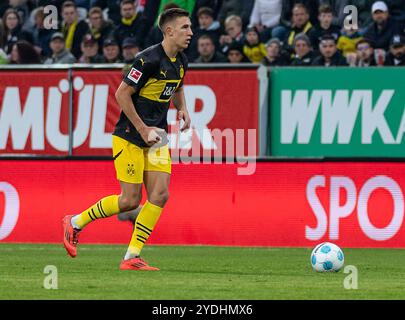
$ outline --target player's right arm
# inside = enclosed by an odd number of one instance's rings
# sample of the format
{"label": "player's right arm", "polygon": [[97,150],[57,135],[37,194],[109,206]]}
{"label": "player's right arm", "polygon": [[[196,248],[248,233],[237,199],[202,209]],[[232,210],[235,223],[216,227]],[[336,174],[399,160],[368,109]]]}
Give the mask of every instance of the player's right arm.
{"label": "player's right arm", "polygon": [[130,69],[124,77],[119,87],[116,92],[115,96],[118,103],[124,113],[131,122],[144,141],[150,146],[160,141],[161,138],[158,133],[165,130],[155,127],[150,127],[145,124],[137,113],[131,96],[141,89],[152,75],[156,67],[154,62],[142,56],[138,56],[134,62]]}
{"label": "player's right arm", "polygon": [[160,141],[159,131],[162,131],[162,129],[155,127],[150,127],[146,126],[136,111],[131,96],[136,92],[135,88],[129,85],[122,81],[115,94],[116,99],[119,105],[124,113],[134,126],[141,136],[144,141],[150,146]]}

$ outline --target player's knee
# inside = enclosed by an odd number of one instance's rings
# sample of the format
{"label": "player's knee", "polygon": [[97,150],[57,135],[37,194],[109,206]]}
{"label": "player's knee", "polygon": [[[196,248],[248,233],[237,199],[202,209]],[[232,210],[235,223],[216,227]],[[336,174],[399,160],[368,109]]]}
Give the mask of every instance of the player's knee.
{"label": "player's knee", "polygon": [[166,192],[162,194],[161,196],[161,200],[165,205],[168,200],[169,198],[169,193],[167,192]]}
{"label": "player's knee", "polygon": [[161,191],[163,192],[153,193],[151,195],[149,201],[154,204],[158,206],[162,207],[165,205],[169,198],[169,194],[168,191]]}
{"label": "player's knee", "polygon": [[119,203],[120,211],[123,212],[133,210],[137,208],[140,204],[140,199],[137,198],[139,197],[121,197]]}

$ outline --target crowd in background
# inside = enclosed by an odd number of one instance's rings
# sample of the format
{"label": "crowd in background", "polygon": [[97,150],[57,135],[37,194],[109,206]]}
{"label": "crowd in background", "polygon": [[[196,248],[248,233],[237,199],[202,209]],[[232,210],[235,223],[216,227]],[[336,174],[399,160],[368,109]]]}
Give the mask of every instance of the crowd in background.
{"label": "crowd in background", "polygon": [[[138,52],[149,46],[160,42],[163,38],[157,26],[157,18],[162,11],[169,8],[180,7],[190,11],[194,34],[191,44],[185,52],[191,63],[261,63],[267,66],[401,66],[405,65],[405,0],[388,0],[384,1],[366,0],[138,0],[47,0],[2,0],[0,6],[0,64],[29,64],[42,63],[46,64],[87,63],[131,63]],[[344,8],[349,5],[357,7],[358,19],[350,17]],[[50,19],[51,13],[48,4],[57,7],[57,21]]]}

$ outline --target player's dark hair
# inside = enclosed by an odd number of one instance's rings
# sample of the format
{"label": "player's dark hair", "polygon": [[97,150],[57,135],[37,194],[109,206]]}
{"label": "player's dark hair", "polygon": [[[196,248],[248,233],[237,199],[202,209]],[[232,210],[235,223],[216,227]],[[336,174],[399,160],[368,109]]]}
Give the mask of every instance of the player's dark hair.
{"label": "player's dark hair", "polygon": [[159,28],[163,33],[163,29],[165,24],[174,20],[179,17],[190,17],[190,16],[189,12],[183,9],[179,8],[172,8],[167,10],[163,11],[159,17],[158,24]]}

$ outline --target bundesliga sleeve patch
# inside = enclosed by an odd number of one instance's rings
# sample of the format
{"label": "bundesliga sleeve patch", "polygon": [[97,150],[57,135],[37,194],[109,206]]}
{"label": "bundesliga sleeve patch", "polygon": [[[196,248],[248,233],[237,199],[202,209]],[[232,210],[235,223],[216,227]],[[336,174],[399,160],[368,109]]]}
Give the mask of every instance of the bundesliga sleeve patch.
{"label": "bundesliga sleeve patch", "polygon": [[135,68],[131,68],[130,72],[128,73],[127,78],[131,80],[132,81],[137,84],[143,73]]}

